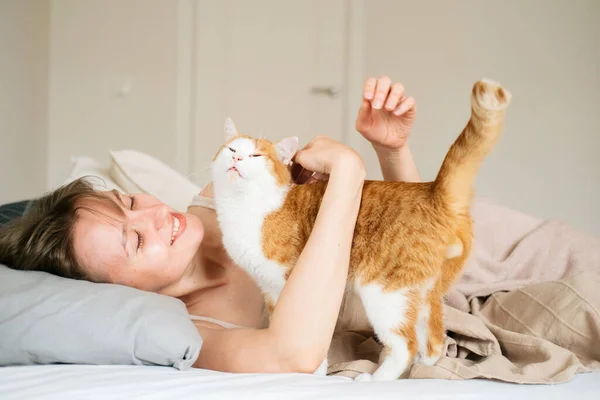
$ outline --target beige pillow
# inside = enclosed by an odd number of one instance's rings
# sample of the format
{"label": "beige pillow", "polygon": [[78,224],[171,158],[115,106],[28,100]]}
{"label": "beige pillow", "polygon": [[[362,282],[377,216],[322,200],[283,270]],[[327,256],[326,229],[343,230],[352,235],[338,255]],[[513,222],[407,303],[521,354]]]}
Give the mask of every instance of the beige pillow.
{"label": "beige pillow", "polygon": [[107,191],[115,189],[124,192],[124,190],[111,178],[110,174],[109,167],[88,156],[81,156],[72,158],[73,167],[70,175],[62,184],[67,184],[79,178],[84,177],[88,178],[96,190]]}
{"label": "beige pillow", "polygon": [[154,196],[171,207],[181,212],[185,212],[193,197],[200,192],[200,187],[192,183],[182,175],[161,161],[147,154],[133,150],[120,150],[118,151],[110,151],[111,158],[110,175],[117,184],[127,193],[146,193]]}

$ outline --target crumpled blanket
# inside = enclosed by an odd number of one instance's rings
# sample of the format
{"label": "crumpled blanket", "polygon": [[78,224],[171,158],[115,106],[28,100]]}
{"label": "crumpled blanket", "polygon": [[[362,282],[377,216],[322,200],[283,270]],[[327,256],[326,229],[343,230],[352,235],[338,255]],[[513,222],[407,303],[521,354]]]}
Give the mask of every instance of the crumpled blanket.
{"label": "crumpled blanket", "polygon": [[[426,378],[463,379],[484,378],[525,384],[551,384],[569,381],[575,374],[600,369],[600,240],[577,230],[559,220],[540,220],[479,198],[471,208],[476,230],[474,248],[461,277],[447,295],[445,301],[444,318],[447,334],[444,356],[433,366],[413,365],[402,378]],[[328,357],[329,363],[328,374],[354,377],[363,372],[372,372],[377,368],[381,347],[375,339],[359,299],[352,293],[348,293],[343,304]]]}

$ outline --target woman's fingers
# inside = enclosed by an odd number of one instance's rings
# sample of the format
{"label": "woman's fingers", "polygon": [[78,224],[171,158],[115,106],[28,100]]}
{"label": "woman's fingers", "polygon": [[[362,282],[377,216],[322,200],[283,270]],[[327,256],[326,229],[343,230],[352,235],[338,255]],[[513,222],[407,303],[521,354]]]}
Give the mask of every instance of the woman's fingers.
{"label": "woman's fingers", "polygon": [[377,80],[373,77],[366,79],[363,89],[363,98],[369,101],[373,99],[375,93],[375,89],[377,85]]}
{"label": "woman's fingers", "polygon": [[391,79],[387,76],[383,76],[378,79],[371,77],[365,80],[363,91],[363,101],[359,113],[363,113],[370,108],[379,110],[383,108],[397,116],[399,116],[414,108],[415,104],[414,98],[410,97],[405,97],[405,91],[404,86],[400,83],[396,83],[392,85]]}
{"label": "woman's fingers", "polygon": [[292,179],[294,182],[298,184],[302,184],[308,182],[312,177],[314,173],[313,172],[306,169],[300,164],[295,162],[292,166],[292,172],[291,170]]}
{"label": "woman's fingers", "polygon": [[409,111],[415,109],[416,102],[414,98],[413,97],[409,97],[405,99],[404,99],[396,108],[393,112],[394,115],[399,116],[403,115]]}
{"label": "woman's fingers", "polygon": [[321,181],[326,181],[329,179],[329,175],[319,173],[315,173],[308,179],[307,183],[313,183]]}
{"label": "woman's fingers", "polygon": [[377,86],[376,84],[375,94],[372,103],[372,107],[375,109],[381,109],[389,94],[391,85],[391,81],[389,77],[384,76],[377,80]]}
{"label": "woman's fingers", "polygon": [[398,106],[400,101],[404,98],[404,86],[400,83],[395,83],[392,87],[386,102],[385,103],[385,107],[388,111],[392,111]]}
{"label": "woman's fingers", "polygon": [[295,154],[294,158],[294,162],[300,164],[303,168],[312,172],[329,173],[333,162],[339,154],[350,151],[349,147],[331,138],[322,135],[316,137],[312,140],[302,149]]}
{"label": "woman's fingers", "polygon": [[371,110],[371,104],[369,100],[363,99],[362,103],[357,115],[356,124],[356,130],[360,131],[368,126],[370,118]]}

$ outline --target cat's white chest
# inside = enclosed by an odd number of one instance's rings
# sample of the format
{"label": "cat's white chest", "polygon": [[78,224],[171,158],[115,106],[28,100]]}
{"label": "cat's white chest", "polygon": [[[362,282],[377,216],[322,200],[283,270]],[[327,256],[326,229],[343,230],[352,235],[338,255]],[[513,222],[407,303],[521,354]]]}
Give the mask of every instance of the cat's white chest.
{"label": "cat's white chest", "polygon": [[223,244],[231,259],[253,277],[264,292],[269,293],[275,302],[285,282],[285,268],[265,257],[263,251],[263,239],[262,230],[264,219],[268,212],[265,210],[261,210],[261,206],[239,202],[231,201],[220,205],[222,213],[217,210],[223,236]]}

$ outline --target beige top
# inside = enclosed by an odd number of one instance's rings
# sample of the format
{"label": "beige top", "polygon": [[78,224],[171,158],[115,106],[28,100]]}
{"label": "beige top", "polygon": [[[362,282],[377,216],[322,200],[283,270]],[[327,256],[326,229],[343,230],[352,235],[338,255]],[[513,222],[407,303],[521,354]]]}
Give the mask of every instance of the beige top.
{"label": "beige top", "polygon": [[197,196],[194,196],[191,203],[190,202],[190,207],[195,206],[207,208],[214,210],[215,208],[215,204],[213,199],[212,198],[199,195],[195,195]]}

